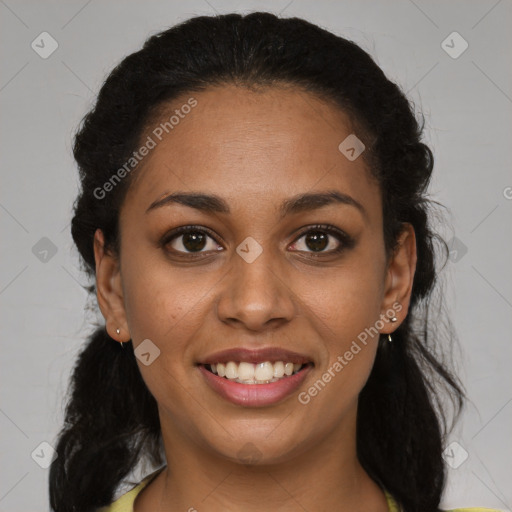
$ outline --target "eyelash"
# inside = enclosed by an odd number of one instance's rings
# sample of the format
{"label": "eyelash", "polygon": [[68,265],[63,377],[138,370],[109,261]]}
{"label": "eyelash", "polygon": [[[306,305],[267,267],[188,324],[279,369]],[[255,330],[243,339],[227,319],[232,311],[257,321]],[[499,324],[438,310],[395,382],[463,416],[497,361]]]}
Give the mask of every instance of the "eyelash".
{"label": "eyelash", "polygon": [[[326,224],[319,224],[311,226],[300,232],[292,244],[294,244],[304,236],[311,232],[322,232],[334,236],[340,243],[336,249],[325,252],[316,253],[312,251],[296,251],[299,252],[305,252],[315,258],[321,257],[327,255],[339,254],[345,250],[350,249],[355,246],[355,240],[347,234],[334,226]],[[204,227],[191,225],[177,228],[166,234],[162,239],[159,245],[164,248],[176,238],[183,234],[194,233],[199,233],[206,234],[220,245],[212,231]],[[179,257],[195,259],[200,258],[205,256],[199,256],[204,252],[185,252],[172,250],[172,252],[179,255]]]}

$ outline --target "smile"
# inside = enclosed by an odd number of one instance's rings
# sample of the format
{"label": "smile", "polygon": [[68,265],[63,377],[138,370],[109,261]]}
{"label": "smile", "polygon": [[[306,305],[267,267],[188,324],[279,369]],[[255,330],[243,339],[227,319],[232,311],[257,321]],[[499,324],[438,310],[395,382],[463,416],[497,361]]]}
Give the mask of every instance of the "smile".
{"label": "smile", "polygon": [[205,383],[215,394],[233,404],[246,407],[262,407],[277,404],[298,390],[314,366],[313,360],[310,356],[274,346],[263,348],[245,348],[241,347],[229,349],[207,355],[202,358],[196,363]]}
{"label": "smile", "polygon": [[206,369],[220,377],[239,383],[252,385],[273,383],[297,373],[305,365],[298,363],[279,361],[272,362],[268,361],[255,364],[243,361],[241,362],[230,361],[225,363],[210,364],[206,365]]}

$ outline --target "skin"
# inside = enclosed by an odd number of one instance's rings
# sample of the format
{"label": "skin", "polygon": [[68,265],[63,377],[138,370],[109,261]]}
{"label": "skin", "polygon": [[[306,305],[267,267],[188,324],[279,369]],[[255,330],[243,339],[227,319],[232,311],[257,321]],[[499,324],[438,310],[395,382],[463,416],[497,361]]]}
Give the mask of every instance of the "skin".
{"label": "skin", "polygon": [[[358,396],[370,373],[378,346],[376,335],[306,406],[297,401],[298,392],[307,391],[350,347],[364,329],[376,324],[396,302],[402,306],[395,323],[384,321],[380,333],[392,333],[407,315],[416,262],[414,228],[406,224],[395,253],[388,259],[384,248],[382,206],[378,184],[372,179],[362,156],[350,162],[337,147],[354,130],[343,111],[306,92],[291,88],[268,88],[255,92],[229,84],[185,96],[161,113],[163,121],[192,95],[199,103],[147,156],[128,192],[120,212],[120,255],[105,251],[102,231],[97,229],[94,242],[98,301],[109,335],[119,341],[132,340],[135,348],[149,338],[162,352],[149,367],[137,360],[145,382],[158,403],[168,467],[136,498],[134,511],[177,510],[240,511],[272,510],[293,511],[387,511],[385,496],[360,465],[356,456],[356,417]],[[297,392],[273,406],[249,408],[231,404],[209,388],[195,365],[199,359],[214,352],[241,346],[249,348],[277,346],[308,355],[315,366]],[[363,206],[365,213],[348,204],[333,204],[279,218],[278,209],[282,201],[297,194],[334,190],[352,197]],[[215,194],[227,201],[232,213],[205,213],[190,207],[172,203],[145,213],[148,207],[167,193],[178,191]],[[337,254],[328,252],[343,244],[332,234],[320,258],[300,230],[316,224],[330,224],[347,233],[356,243]],[[180,235],[163,248],[158,242],[175,227],[197,224],[211,229],[218,239],[208,238],[201,253],[188,252]],[[250,235],[264,250],[250,265],[239,256],[235,248]],[[258,461],[244,465],[238,452],[254,444]],[[196,259],[179,258],[179,252],[195,254]]]}

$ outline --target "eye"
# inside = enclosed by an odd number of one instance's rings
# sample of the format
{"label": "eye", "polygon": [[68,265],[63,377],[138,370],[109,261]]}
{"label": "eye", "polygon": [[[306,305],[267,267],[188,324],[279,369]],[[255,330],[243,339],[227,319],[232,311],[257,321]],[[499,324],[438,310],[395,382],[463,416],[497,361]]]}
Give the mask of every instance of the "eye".
{"label": "eye", "polygon": [[354,240],[347,234],[331,225],[317,225],[309,228],[293,243],[292,248],[304,252],[311,252],[316,255],[339,253],[346,249],[350,248],[354,246]]}
{"label": "eye", "polygon": [[[298,239],[292,244],[291,248],[300,252],[309,252],[314,256],[319,256],[339,253],[354,246],[354,239],[344,232],[333,226],[329,225],[317,225],[310,227],[302,233]],[[162,247],[180,256],[193,258],[197,254],[222,250],[222,246],[216,242],[216,238],[210,230],[206,228],[197,226],[182,226],[165,235],[160,243]]]}
{"label": "eye", "polygon": [[191,255],[192,256],[197,253],[219,250],[222,248],[216,241],[214,236],[205,228],[193,226],[184,226],[176,229],[164,236],[160,244],[165,247],[171,247],[172,252],[180,253],[185,256]]}

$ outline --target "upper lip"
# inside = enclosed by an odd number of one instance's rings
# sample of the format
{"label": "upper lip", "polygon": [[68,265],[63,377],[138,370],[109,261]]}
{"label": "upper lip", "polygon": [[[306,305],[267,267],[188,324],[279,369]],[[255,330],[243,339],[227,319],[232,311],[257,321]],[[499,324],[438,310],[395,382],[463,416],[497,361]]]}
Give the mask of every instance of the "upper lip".
{"label": "upper lip", "polygon": [[252,349],[242,348],[237,348],[229,349],[213,353],[201,359],[198,364],[209,364],[226,363],[230,361],[241,362],[241,361],[255,364],[268,361],[273,362],[281,361],[299,364],[306,364],[313,361],[312,359],[302,354],[281,348],[277,347],[271,347],[267,348]]}

